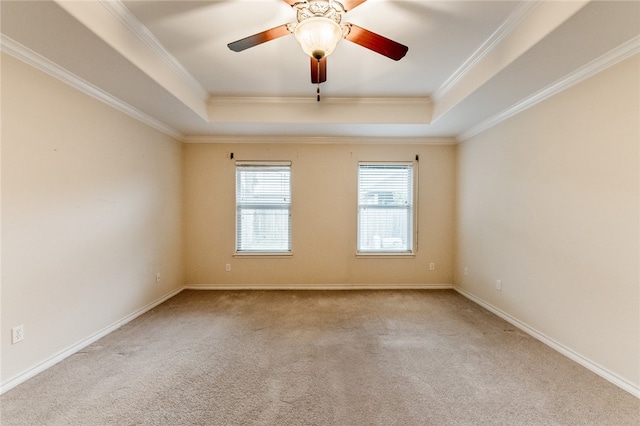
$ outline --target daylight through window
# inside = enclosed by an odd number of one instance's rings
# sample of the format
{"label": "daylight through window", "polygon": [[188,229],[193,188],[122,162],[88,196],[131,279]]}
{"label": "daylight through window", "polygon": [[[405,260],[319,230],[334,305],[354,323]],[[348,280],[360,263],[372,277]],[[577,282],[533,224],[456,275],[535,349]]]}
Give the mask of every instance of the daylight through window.
{"label": "daylight through window", "polygon": [[359,253],[413,253],[413,163],[360,163],[358,173],[358,226],[357,249]]}
{"label": "daylight through window", "polygon": [[291,252],[290,206],[291,207],[290,163],[237,162],[236,167],[236,253],[268,253],[285,254]]}

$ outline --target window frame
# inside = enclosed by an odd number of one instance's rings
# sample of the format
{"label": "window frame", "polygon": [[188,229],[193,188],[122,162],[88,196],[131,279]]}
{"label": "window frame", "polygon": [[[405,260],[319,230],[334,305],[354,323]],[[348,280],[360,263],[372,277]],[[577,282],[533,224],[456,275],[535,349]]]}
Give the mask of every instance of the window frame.
{"label": "window frame", "polygon": [[[356,230],[356,256],[365,258],[368,257],[415,257],[418,246],[418,177],[418,162],[417,161],[358,161],[357,166],[357,179],[356,202],[357,213]],[[408,215],[410,229],[407,233],[407,238],[411,239],[407,246],[407,250],[390,250],[386,249],[374,250],[362,250],[360,246],[361,240],[361,207],[360,198],[361,176],[360,174],[361,166],[399,166],[410,167],[411,171],[411,205],[409,206],[410,212]]]}
{"label": "window frame", "polygon": [[[274,257],[287,257],[292,256],[292,167],[292,161],[236,161],[234,170],[235,176],[235,239],[234,256],[243,257],[261,257],[265,256]],[[262,167],[285,167],[289,169],[289,200],[287,209],[288,227],[287,237],[288,241],[288,249],[282,250],[240,250],[241,216],[242,203],[239,203],[238,197],[239,193],[239,172],[242,167],[248,168],[253,167],[259,168]]]}

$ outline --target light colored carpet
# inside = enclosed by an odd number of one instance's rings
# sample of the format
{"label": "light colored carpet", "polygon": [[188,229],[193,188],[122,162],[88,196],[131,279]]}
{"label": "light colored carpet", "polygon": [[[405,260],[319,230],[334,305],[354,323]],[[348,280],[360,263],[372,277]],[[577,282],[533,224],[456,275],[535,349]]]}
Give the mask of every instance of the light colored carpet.
{"label": "light colored carpet", "polygon": [[401,291],[186,291],[0,397],[3,425],[457,425],[640,425],[640,401],[452,291]]}

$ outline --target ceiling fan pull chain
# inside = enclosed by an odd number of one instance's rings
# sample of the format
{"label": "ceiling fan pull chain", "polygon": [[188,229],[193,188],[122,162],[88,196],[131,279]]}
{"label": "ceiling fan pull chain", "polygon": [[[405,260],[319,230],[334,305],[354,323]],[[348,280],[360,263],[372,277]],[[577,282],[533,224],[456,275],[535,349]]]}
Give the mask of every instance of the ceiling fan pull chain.
{"label": "ceiling fan pull chain", "polygon": [[318,59],[317,62],[317,82],[318,80],[317,87],[317,102],[320,102],[320,59]]}

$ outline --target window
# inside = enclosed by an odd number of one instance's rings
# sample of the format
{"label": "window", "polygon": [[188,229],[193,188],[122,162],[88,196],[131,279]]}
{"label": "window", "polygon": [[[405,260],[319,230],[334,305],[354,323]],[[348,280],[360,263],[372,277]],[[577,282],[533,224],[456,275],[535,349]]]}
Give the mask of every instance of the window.
{"label": "window", "polygon": [[236,254],[291,254],[290,208],[291,204],[290,173],[291,168],[290,163],[236,162]]}
{"label": "window", "polygon": [[358,171],[358,225],[357,250],[359,254],[413,254],[413,220],[414,214],[413,203],[413,163],[360,163]]}

